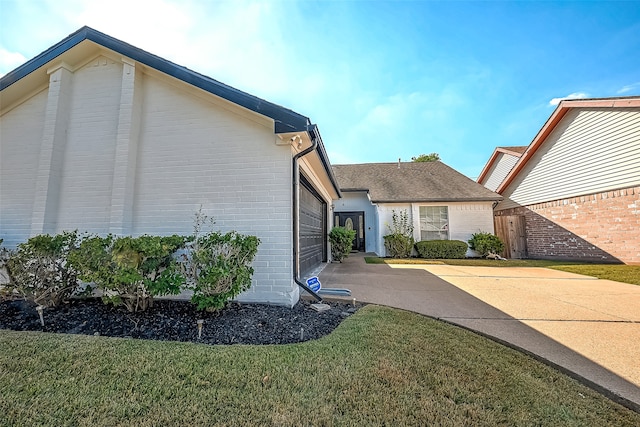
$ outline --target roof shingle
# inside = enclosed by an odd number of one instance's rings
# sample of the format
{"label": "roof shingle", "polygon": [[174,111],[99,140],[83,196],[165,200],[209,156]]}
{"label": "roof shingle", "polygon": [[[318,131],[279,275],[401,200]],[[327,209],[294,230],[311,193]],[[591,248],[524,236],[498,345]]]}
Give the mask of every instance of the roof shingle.
{"label": "roof shingle", "polygon": [[333,169],[339,186],[343,192],[359,190],[368,190],[372,202],[434,202],[457,201],[495,201],[503,199],[500,195],[491,191],[441,162],[429,162],[370,163],[364,164],[334,165]]}

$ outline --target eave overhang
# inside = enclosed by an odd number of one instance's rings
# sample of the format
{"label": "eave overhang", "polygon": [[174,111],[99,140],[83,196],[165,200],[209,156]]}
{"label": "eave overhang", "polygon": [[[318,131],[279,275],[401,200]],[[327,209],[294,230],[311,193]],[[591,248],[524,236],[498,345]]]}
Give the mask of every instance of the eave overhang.
{"label": "eave overhang", "polygon": [[28,76],[35,71],[45,66],[84,41],[90,41],[161,72],[262,115],[273,119],[276,133],[306,130],[309,122],[308,118],[284,107],[269,102],[224,84],[216,80],[179,65],[93,29],[85,26],[27,62],[7,74],[0,79],[0,92]]}
{"label": "eave overhang", "polygon": [[491,198],[441,198],[419,199],[396,199],[392,200],[376,199],[372,199],[372,203],[435,203],[458,202],[491,202],[500,201],[504,199],[503,197],[495,197]]}

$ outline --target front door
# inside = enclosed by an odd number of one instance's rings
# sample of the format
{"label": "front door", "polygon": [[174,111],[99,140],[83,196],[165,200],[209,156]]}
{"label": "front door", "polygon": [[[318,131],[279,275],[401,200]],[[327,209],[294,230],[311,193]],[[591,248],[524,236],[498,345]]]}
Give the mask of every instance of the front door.
{"label": "front door", "polygon": [[335,215],[335,222],[337,226],[341,226],[356,231],[356,236],[353,243],[352,251],[365,251],[364,221],[364,212],[337,212]]}

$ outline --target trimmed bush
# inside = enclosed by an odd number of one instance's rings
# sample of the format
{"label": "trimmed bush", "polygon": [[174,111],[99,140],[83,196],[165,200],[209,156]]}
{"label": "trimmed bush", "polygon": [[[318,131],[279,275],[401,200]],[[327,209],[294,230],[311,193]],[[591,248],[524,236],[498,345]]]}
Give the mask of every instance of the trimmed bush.
{"label": "trimmed bush", "polygon": [[421,241],[416,243],[415,246],[417,252],[420,258],[431,259],[464,259],[468,248],[465,242],[457,240],[430,240],[428,241]]}
{"label": "trimmed bush", "polygon": [[116,237],[109,235],[105,237],[95,236],[88,236],[83,239],[78,249],[72,253],[70,259],[72,263],[80,272],[80,279],[95,284],[103,293],[102,301],[116,305],[124,304],[130,312],[143,311],[152,305],[153,297],[180,293],[184,283],[184,279],[173,256],[176,251],[184,247],[186,238],[176,235],[163,237],[145,235],[138,237]]}
{"label": "trimmed bush", "polygon": [[502,241],[496,236],[490,233],[483,232],[479,232],[472,235],[472,238],[468,242],[471,249],[479,253],[484,257],[490,254],[499,254],[504,250],[504,245]]}
{"label": "trimmed bush", "polygon": [[385,247],[387,256],[394,258],[409,258],[411,254],[414,243],[414,239],[405,235],[399,234],[393,234],[389,235],[385,235],[384,238]]}
{"label": "trimmed bush", "polygon": [[250,288],[254,270],[250,265],[256,255],[260,241],[256,236],[244,235],[232,231],[224,234],[220,232],[210,232],[195,236],[195,238],[183,256],[182,269],[187,282],[187,288],[193,290],[192,302],[201,310],[213,311],[224,308],[227,302]]}
{"label": "trimmed bush", "polygon": [[347,257],[351,250],[353,245],[353,242],[356,236],[356,230],[349,230],[340,226],[335,226],[329,234],[329,238],[331,245],[331,251],[333,260],[340,262]]}
{"label": "trimmed bush", "polygon": [[15,293],[21,295],[24,299],[45,307],[57,306],[78,291],[79,286],[77,269],[69,261],[70,254],[77,248],[79,238],[76,231],[53,235],[40,235],[30,238],[27,242],[19,244],[15,251],[9,251],[3,250],[2,263],[8,274],[10,282],[5,291],[8,295]]}

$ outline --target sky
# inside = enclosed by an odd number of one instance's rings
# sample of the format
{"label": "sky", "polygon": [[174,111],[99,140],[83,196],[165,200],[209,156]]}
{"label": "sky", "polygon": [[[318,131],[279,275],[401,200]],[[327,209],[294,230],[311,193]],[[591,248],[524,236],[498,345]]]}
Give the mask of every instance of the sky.
{"label": "sky", "polygon": [[0,0],[0,75],[4,75],[85,25],[251,94],[296,111],[318,124],[331,164],[408,161],[419,154],[438,153],[443,162],[472,178],[477,177],[496,146],[529,145],[561,99],[611,97],[640,95],[640,1],[519,1],[354,1],[60,0]]}

